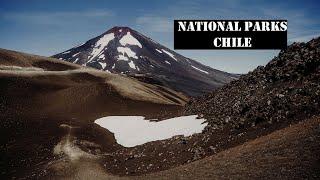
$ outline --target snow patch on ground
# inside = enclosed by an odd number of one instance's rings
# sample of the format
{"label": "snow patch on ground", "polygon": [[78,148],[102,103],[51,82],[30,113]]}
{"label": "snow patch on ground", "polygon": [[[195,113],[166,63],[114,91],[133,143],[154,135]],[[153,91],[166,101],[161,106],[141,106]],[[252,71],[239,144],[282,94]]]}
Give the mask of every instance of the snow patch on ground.
{"label": "snow patch on ground", "polygon": [[117,50],[120,54],[121,52],[123,56],[126,55],[130,58],[131,57],[135,59],[138,59],[138,57],[137,57],[135,52],[134,52],[128,47],[117,47]]}
{"label": "snow patch on ground", "polygon": [[177,61],[178,61],[174,56],[173,54],[163,49],[161,50],[164,52],[172,58]]}
{"label": "snow patch on ground", "polygon": [[143,144],[148,142],[167,139],[179,135],[188,136],[192,135],[196,133],[201,133],[206,126],[205,119],[197,119],[197,115],[191,115],[189,116],[185,116],[177,117],[157,122],[147,120],[142,116],[111,116],[105,117],[95,120],[95,123],[108,130],[114,133],[117,143],[125,147],[132,147]]}
{"label": "snow patch on ground", "polygon": [[114,37],[114,33],[108,33],[110,34],[106,34],[97,41],[91,53],[91,57],[89,61],[87,62],[89,62],[95,58],[95,57],[99,55],[108,44],[111,40],[113,40],[115,36]]}
{"label": "snow patch on ground", "polygon": [[209,72],[203,70],[196,67],[192,65],[191,65],[193,68],[204,73],[209,74]]}
{"label": "snow patch on ground", "polygon": [[122,37],[119,42],[120,42],[120,44],[124,46],[128,44],[131,45],[136,45],[141,48],[142,48],[142,45],[141,44],[137,39],[132,36],[130,32],[126,32],[128,33]]}
{"label": "snow patch on ground", "polygon": [[167,61],[164,62],[168,64],[171,65],[171,63]]}

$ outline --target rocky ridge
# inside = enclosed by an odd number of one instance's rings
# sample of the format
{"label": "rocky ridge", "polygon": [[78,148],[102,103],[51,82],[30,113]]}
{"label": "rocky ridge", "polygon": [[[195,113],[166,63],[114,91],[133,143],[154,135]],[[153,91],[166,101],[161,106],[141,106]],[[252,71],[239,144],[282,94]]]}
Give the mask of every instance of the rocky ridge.
{"label": "rocky ridge", "polygon": [[241,76],[239,80],[234,81],[215,91],[209,94],[193,100],[186,105],[185,112],[192,114],[199,114],[208,120],[211,129],[222,129],[226,124],[235,129],[241,129],[251,127],[260,124],[266,124],[281,123],[285,121],[291,122],[297,119],[302,119],[319,114],[320,92],[320,85],[319,81],[320,75],[320,38],[316,38],[307,43],[294,43],[285,50],[281,51],[278,56],[273,59],[264,67],[260,66],[253,71],[245,75]]}

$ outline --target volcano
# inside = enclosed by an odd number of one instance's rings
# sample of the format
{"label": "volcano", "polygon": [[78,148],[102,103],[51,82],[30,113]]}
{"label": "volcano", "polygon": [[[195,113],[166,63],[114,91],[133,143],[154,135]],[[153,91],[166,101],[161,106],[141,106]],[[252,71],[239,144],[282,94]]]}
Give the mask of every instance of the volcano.
{"label": "volcano", "polygon": [[55,58],[78,64],[83,66],[87,66],[114,73],[119,73],[134,77],[144,82],[162,85],[183,93],[189,96],[198,96],[210,91],[227,83],[238,77],[232,74],[214,69],[189,58],[183,56],[173,51],[136,31],[128,27],[113,27],[113,28],[79,46],[75,47],[53,56]]}

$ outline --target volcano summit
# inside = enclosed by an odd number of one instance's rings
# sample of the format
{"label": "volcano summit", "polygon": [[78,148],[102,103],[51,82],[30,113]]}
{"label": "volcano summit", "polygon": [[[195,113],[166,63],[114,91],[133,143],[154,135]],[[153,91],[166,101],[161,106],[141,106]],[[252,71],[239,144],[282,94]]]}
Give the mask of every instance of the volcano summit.
{"label": "volcano summit", "polygon": [[173,51],[136,31],[128,27],[115,27],[79,46],[75,47],[53,56],[53,57],[70,62],[114,73],[120,73],[132,76],[142,81],[154,84],[159,84],[183,93],[190,96],[197,96],[210,91],[227,83],[236,78],[236,76],[228,73],[211,68],[189,58],[187,58]]}

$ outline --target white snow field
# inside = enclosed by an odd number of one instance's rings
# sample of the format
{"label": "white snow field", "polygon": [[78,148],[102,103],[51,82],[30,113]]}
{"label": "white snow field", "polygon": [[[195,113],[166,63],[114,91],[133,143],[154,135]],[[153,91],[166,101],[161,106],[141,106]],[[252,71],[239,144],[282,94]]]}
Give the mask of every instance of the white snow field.
{"label": "white snow field", "polygon": [[119,42],[120,42],[120,44],[124,46],[128,44],[131,45],[136,45],[141,48],[142,48],[142,46],[140,42],[129,33],[131,32],[127,32],[127,34],[122,37]]}
{"label": "white snow field", "polygon": [[177,117],[157,122],[147,120],[142,116],[111,116],[105,117],[95,120],[95,123],[113,133],[118,144],[119,144],[125,147],[132,147],[143,144],[148,142],[167,139],[177,135],[190,136],[196,133],[201,133],[206,126],[205,119],[197,119],[197,115],[192,115],[186,116]]}

